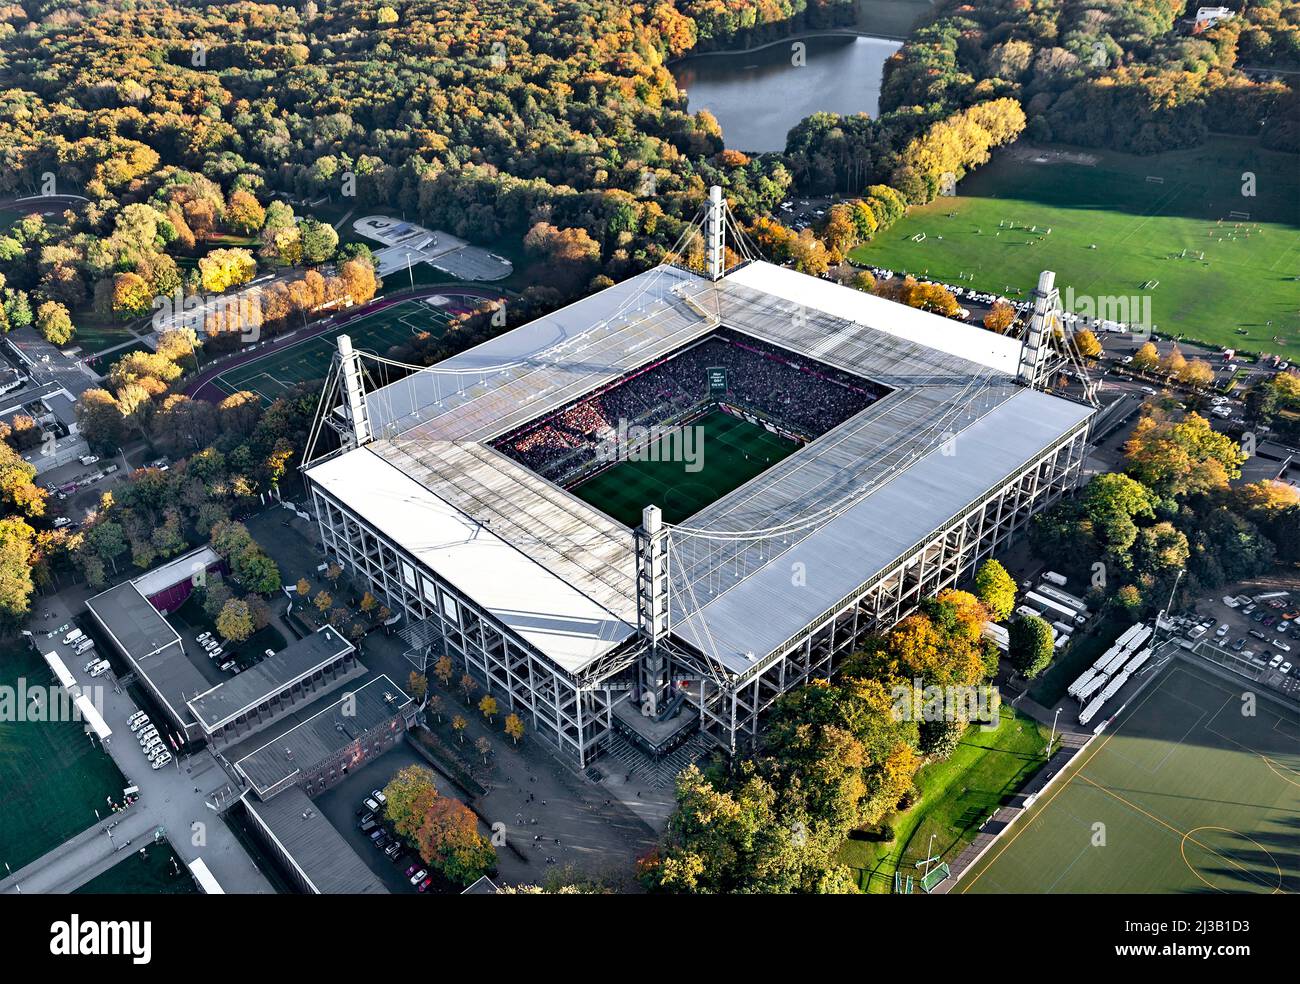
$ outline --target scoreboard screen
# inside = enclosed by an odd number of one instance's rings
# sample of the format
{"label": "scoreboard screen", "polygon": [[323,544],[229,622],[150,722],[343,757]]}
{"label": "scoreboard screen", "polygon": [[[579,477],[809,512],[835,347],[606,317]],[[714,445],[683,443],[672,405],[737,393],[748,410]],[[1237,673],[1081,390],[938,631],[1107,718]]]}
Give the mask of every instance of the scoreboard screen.
{"label": "scoreboard screen", "polygon": [[727,369],[724,367],[708,367],[706,371],[708,380],[709,390],[711,395],[723,394],[728,391]]}

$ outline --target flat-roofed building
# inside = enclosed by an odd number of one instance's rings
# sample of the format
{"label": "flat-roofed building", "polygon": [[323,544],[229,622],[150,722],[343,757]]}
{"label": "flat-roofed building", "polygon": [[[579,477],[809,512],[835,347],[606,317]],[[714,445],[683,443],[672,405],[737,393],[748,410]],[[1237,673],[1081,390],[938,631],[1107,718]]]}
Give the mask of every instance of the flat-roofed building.
{"label": "flat-roofed building", "polygon": [[266,800],[293,786],[301,787],[310,797],[348,776],[350,771],[387,751],[400,741],[416,716],[416,703],[383,673],[314,712],[308,719],[238,758],[233,767],[258,797]]}

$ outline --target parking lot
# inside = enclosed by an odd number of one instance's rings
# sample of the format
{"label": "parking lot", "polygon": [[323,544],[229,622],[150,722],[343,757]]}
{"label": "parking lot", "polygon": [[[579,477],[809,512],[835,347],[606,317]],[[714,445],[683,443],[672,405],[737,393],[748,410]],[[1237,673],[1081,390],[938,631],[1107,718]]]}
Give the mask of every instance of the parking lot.
{"label": "parking lot", "polygon": [[1300,698],[1300,604],[1292,594],[1284,592],[1281,597],[1267,597],[1279,592],[1269,591],[1255,594],[1225,595],[1198,605],[1199,621],[1184,627],[1187,639],[1222,650],[1225,661],[1269,686],[1293,697]]}
{"label": "parking lot", "polygon": [[[327,818],[379,879],[391,892],[399,894],[416,892],[404,873],[414,863],[422,869],[427,867],[409,846],[403,848],[394,862],[359,827],[359,814],[364,799],[375,789],[382,789],[398,771],[410,765],[418,765],[433,772],[427,763],[407,744],[399,743],[393,749],[351,773],[349,777],[318,796],[315,803],[321,814]],[[454,795],[443,777],[434,772],[435,783],[441,795]],[[439,889],[439,881],[435,878],[430,890]]]}

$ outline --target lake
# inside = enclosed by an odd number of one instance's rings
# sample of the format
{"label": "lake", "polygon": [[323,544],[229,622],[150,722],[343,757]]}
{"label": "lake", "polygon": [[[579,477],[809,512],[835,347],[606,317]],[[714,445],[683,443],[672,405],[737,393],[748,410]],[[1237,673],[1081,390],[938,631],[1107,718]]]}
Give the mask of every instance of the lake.
{"label": "lake", "polygon": [[[670,66],[679,87],[688,93],[690,112],[706,109],[719,120],[727,148],[748,152],[783,151],[788,131],[802,119],[822,110],[846,115],[862,112],[877,115],[884,62],[902,45],[897,41],[861,36],[816,36],[785,41],[747,52],[714,53],[690,57]],[[799,39],[806,46],[803,65],[792,64],[792,44]]]}

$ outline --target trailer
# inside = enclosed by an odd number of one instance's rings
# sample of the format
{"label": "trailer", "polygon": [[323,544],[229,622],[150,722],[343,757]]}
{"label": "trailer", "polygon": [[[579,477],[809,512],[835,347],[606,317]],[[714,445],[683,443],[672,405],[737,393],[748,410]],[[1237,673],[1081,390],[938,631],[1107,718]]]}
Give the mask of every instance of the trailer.
{"label": "trailer", "polygon": [[1015,614],[1024,617],[1032,616],[1037,617],[1042,617],[1039,611],[1026,605],[1022,604],[1015,609]]}
{"label": "trailer", "polygon": [[1075,609],[1078,614],[1087,615],[1088,611],[1086,602],[1071,594],[1049,585],[1040,585],[1035,591],[1041,595]]}
{"label": "trailer", "polygon": [[1148,647],[1143,649],[1128,662],[1124,669],[1125,674],[1131,675],[1139,670],[1148,660],[1152,654],[1152,650]]}
{"label": "trailer", "polygon": [[1040,608],[1045,614],[1051,612],[1070,620],[1085,621],[1084,617],[1065,605],[1031,591],[1024,596],[1026,601]]}
{"label": "trailer", "polygon": [[1068,696],[1077,698],[1079,692],[1089,685],[1096,676],[1098,672],[1095,667],[1090,667],[1081,674],[1067,689]]}
{"label": "trailer", "polygon": [[1116,645],[1123,647],[1127,646],[1128,642],[1141,630],[1142,623],[1136,623],[1118,637],[1116,641]]}
{"label": "trailer", "polygon": [[1153,632],[1152,627],[1145,625],[1140,625],[1139,630],[1129,641],[1124,648],[1130,652],[1137,650],[1142,645],[1152,636]]}
{"label": "trailer", "polygon": [[1106,674],[1098,674],[1096,677],[1080,690],[1076,697],[1081,704],[1086,704],[1090,699],[1094,695],[1105,686],[1109,678]]}

